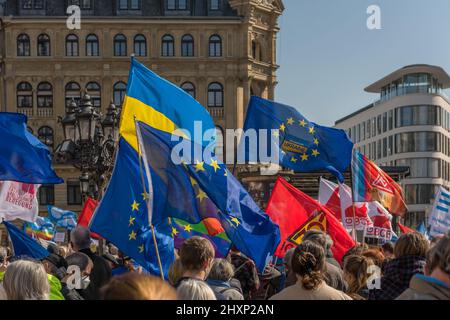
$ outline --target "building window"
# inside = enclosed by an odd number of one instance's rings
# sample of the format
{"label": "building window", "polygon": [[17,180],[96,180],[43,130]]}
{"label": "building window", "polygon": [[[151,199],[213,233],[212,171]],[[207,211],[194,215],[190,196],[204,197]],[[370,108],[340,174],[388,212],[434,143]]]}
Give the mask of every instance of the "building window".
{"label": "building window", "polygon": [[99,43],[97,35],[91,34],[86,37],[86,56],[99,56]]}
{"label": "building window", "polygon": [[405,185],[404,189],[405,191],[405,199],[407,204],[430,204],[434,198],[437,190],[438,186],[430,184],[411,184],[409,185]]}
{"label": "building window", "polygon": [[35,9],[37,10],[44,9],[44,0],[22,0],[22,9]]}
{"label": "building window", "polygon": [[27,82],[22,82],[17,85],[17,107],[20,108],[32,108],[33,102],[32,85]]}
{"label": "building window", "polygon": [[101,88],[99,84],[95,82],[89,82],[86,86],[87,93],[90,95],[92,103],[94,107],[100,109],[101,107]]}
{"label": "building window", "polygon": [[387,125],[388,120],[387,117],[387,113],[386,111],[383,115],[383,133],[387,131],[388,123]]}
{"label": "building window", "polygon": [[20,56],[30,56],[30,40],[28,35],[26,34],[20,34],[17,38],[17,55]]}
{"label": "building window", "polygon": [[140,34],[138,35],[136,35],[134,39],[134,52],[136,56],[147,56],[147,45],[145,36],[144,36]]}
{"label": "building window", "polygon": [[43,82],[38,85],[37,90],[37,104],[38,108],[52,108],[53,106],[53,89],[51,84],[47,82]]}
{"label": "building window", "polygon": [[50,40],[49,36],[45,34],[42,34],[38,36],[37,46],[38,44],[38,56],[50,56],[51,52],[50,51]]}
{"label": "building window", "polygon": [[81,88],[79,84],[75,82],[69,82],[65,87],[65,99],[66,107],[68,107],[73,99],[77,104],[78,105],[80,101],[81,93]]}
{"label": "building window", "polygon": [[78,38],[77,36],[73,34],[69,34],[66,38],[66,56],[79,56],[79,45]]}
{"label": "building window", "polygon": [[70,3],[72,5],[76,5],[80,7],[80,9],[85,10],[91,10],[92,8],[92,0],[71,0]]}
{"label": "building window", "polygon": [[187,10],[187,0],[166,0],[166,6],[167,10]]}
{"label": "building window", "polygon": [[38,139],[47,146],[52,148],[54,143],[54,136],[53,129],[47,126],[44,126],[38,129]]}
{"label": "building window", "polygon": [[38,196],[40,205],[54,205],[55,196],[54,191],[54,185],[42,185],[39,189]]}
{"label": "building window", "polygon": [[220,10],[220,0],[210,0],[210,10]]}
{"label": "building window", "polygon": [[396,153],[421,152],[440,152],[441,146],[440,140],[441,136],[438,132],[408,132],[404,133],[396,134]]}
{"label": "building window", "polygon": [[127,56],[127,39],[123,34],[119,34],[114,37],[114,55],[117,56]]}
{"label": "building window", "polygon": [[124,82],[118,82],[114,84],[113,91],[113,101],[116,106],[121,107],[124,98],[126,94],[126,90],[127,86]]}
{"label": "building window", "polygon": [[183,90],[195,99],[196,97],[196,93],[195,86],[190,82],[186,82],[182,84],[181,87]]}
{"label": "building window", "polygon": [[170,57],[174,56],[174,38],[170,35],[164,35],[162,38],[162,53],[161,51],[162,56],[166,57]]}
{"label": "building window", "polygon": [[388,122],[388,130],[392,130],[394,125],[394,111],[392,110],[389,111]]}
{"label": "building window", "polygon": [[67,204],[70,205],[81,205],[82,203],[82,197],[81,193],[80,182],[78,181],[68,181],[67,184]]}
{"label": "building window", "polygon": [[192,36],[190,35],[185,35],[182,37],[181,46],[181,55],[184,57],[190,57],[194,56],[194,40]]}
{"label": "building window", "polygon": [[119,10],[140,10],[140,0],[119,0]]}
{"label": "building window", "polygon": [[222,55],[222,41],[220,36],[216,35],[212,35],[209,39],[209,56],[212,57],[221,57]]}
{"label": "building window", "polygon": [[396,111],[397,115],[396,120],[396,127],[401,127],[419,125],[440,125],[439,108],[438,106],[426,105],[420,106],[408,106],[397,108]]}
{"label": "building window", "polygon": [[223,91],[223,86],[219,83],[214,82],[216,83],[211,83],[208,87],[208,107],[222,107],[224,106]]}

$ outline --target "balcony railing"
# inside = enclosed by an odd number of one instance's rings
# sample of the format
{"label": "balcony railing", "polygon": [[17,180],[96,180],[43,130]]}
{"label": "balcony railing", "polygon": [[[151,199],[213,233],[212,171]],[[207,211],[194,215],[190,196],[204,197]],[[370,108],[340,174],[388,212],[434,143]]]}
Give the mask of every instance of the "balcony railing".
{"label": "balcony railing", "polygon": [[449,98],[444,91],[441,90],[437,91],[428,90],[412,91],[408,91],[404,89],[400,89],[398,90],[394,90],[377,100],[373,103],[375,106],[385,102],[392,99],[396,97],[403,96],[411,94],[432,94],[440,96],[446,100],[448,102],[450,102]]}
{"label": "balcony railing", "polygon": [[210,114],[213,118],[214,119],[223,119],[224,117],[224,108],[222,107],[208,107],[208,110]]}
{"label": "balcony railing", "polygon": [[53,108],[37,108],[37,116],[40,117],[45,117],[43,118],[49,117],[53,117]]}
{"label": "balcony railing", "polygon": [[17,108],[17,112],[20,113],[21,113],[27,116],[28,117],[32,117],[33,115],[33,108]]}

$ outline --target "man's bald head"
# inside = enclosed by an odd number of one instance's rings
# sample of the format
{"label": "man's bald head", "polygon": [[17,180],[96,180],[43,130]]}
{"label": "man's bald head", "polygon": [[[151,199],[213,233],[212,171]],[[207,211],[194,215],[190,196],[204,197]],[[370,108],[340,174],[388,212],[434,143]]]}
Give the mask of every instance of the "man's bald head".
{"label": "man's bald head", "polygon": [[74,251],[78,251],[84,249],[90,248],[91,240],[90,235],[90,231],[88,228],[81,226],[77,226],[76,228],[71,231],[71,240],[72,246]]}

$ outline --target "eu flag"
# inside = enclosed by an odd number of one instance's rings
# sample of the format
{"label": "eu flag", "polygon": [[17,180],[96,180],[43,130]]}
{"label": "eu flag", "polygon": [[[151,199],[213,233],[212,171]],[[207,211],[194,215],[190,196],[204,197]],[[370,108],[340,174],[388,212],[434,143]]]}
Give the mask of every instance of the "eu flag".
{"label": "eu flag", "polygon": [[14,181],[31,184],[56,184],[63,183],[62,179],[58,177],[52,168],[52,162],[50,153],[47,147],[34,136],[28,132],[26,124],[27,119],[25,115],[16,113],[8,113],[0,112],[0,180],[9,181]]}
{"label": "eu flag", "polygon": [[[178,141],[172,141],[171,134],[150,127],[138,121],[139,146],[143,156],[144,164],[154,190],[153,212],[157,215],[163,214],[159,217],[154,216],[153,220],[162,221],[167,215],[191,223],[198,223],[206,218],[214,218],[219,220],[227,236],[238,250],[254,260],[257,267],[261,272],[272,258],[280,239],[279,227],[261,210],[237,179],[229,172],[225,165],[221,164],[212,156],[208,157],[204,147],[180,136]],[[213,205],[209,210],[200,208],[195,199],[209,199]],[[180,146],[186,146],[181,153],[176,151]],[[197,183],[199,188],[193,189]]]}
{"label": "eu flag", "polygon": [[42,259],[50,254],[50,253],[35,240],[29,236],[12,224],[8,222],[4,221],[3,223],[8,231],[11,241],[15,256],[19,256],[22,255],[37,259]]}
{"label": "eu flag", "polygon": [[[244,126],[244,131],[251,129],[257,130],[266,129],[267,133],[266,141],[275,140],[274,151],[269,148],[268,152],[278,152],[281,166],[292,169],[297,172],[311,172],[325,169],[331,172],[343,183],[343,173],[349,166],[351,162],[353,145],[344,130],[336,129],[319,125],[306,119],[295,108],[268,100],[253,96],[250,101]],[[261,160],[261,147],[259,138],[257,148],[253,150],[244,144],[245,140],[241,140],[240,148],[244,148],[246,160],[252,162]]]}

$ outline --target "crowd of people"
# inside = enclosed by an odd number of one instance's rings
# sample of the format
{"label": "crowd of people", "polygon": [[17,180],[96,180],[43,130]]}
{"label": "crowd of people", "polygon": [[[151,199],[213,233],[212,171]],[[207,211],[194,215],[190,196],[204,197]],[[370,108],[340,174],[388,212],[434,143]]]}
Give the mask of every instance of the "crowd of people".
{"label": "crowd of people", "polygon": [[329,236],[323,232],[314,230],[308,231],[299,246],[286,252],[282,263],[270,265],[260,274],[253,261],[233,248],[225,259],[215,258],[215,250],[209,240],[201,237],[188,238],[176,253],[176,257],[168,272],[168,282],[148,274],[112,245],[108,245],[105,253],[100,255],[91,250],[90,231],[84,227],[78,227],[71,232],[69,247],[48,245],[49,255],[39,261],[26,256],[14,256],[8,248],[0,247],[0,300],[268,300],[450,300],[450,233],[431,242],[422,233],[410,233],[402,235],[395,244],[387,243],[381,246],[357,245],[348,251],[340,263],[335,259],[331,250],[333,243]]}

